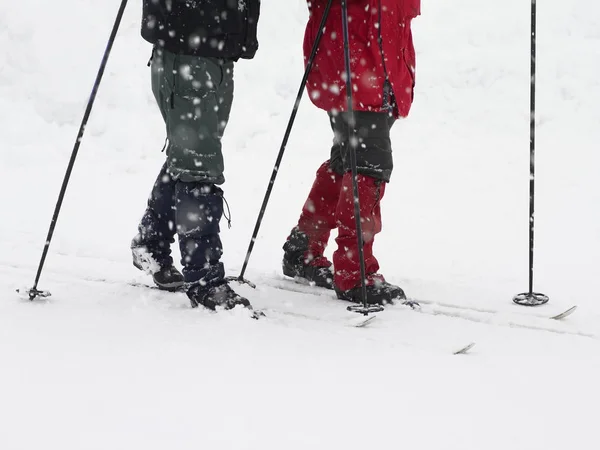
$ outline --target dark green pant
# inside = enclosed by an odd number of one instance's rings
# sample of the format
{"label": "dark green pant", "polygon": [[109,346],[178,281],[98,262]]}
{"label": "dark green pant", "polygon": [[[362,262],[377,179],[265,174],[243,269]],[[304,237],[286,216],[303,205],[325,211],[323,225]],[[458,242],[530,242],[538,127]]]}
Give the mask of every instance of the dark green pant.
{"label": "dark green pant", "polygon": [[166,50],[155,48],[151,65],[152,79],[152,90],[166,125],[167,137],[167,171],[175,180],[221,184],[225,182],[221,139],[229,118],[233,97],[233,62],[210,58],[174,54]]}

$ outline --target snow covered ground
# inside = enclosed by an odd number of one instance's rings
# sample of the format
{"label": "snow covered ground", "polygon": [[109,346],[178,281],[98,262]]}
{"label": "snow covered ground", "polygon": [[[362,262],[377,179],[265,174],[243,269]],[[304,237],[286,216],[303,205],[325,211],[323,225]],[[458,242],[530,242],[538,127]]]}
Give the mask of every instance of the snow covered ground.
{"label": "snow covered ground", "polygon": [[[304,98],[247,273],[259,288],[239,287],[255,305],[269,310],[269,320],[250,321],[240,313],[216,314],[190,309],[186,296],[130,286],[130,282],[150,282],[130,265],[129,243],[162,160],[163,126],[149,87],[149,47],[139,36],[140,4],[130,2],[78,157],[40,285],[54,294],[49,300],[32,303],[21,299],[14,290],[32,285],[46,233],[81,118],[119,2],[0,0],[0,407],[0,450],[59,449],[381,449],[531,450],[600,449],[597,421],[600,368],[600,184],[598,177],[600,130],[600,4],[591,0],[538,4],[538,83],[536,288],[552,297],[549,304],[531,311],[511,304],[512,295],[527,289],[527,232],[529,137],[529,3],[515,0],[494,3],[466,0],[426,2],[414,28],[418,56],[416,101],[410,118],[393,129],[396,169],[382,205],[384,228],[375,246],[385,277],[402,285],[410,296],[437,303],[424,305],[423,313],[391,307],[366,329],[350,327],[344,307],[329,296],[278,290],[281,246],[298,215],[318,165],[326,158],[331,138],[326,116]],[[236,100],[225,140],[227,184],[223,187],[233,214],[233,228],[222,227],[228,273],[238,275],[302,74],[301,42],[307,13],[304,0],[263,0],[259,54],[236,65]],[[562,323],[536,317],[562,311],[575,303],[580,309]],[[478,344],[467,356],[451,353],[472,340]]]}

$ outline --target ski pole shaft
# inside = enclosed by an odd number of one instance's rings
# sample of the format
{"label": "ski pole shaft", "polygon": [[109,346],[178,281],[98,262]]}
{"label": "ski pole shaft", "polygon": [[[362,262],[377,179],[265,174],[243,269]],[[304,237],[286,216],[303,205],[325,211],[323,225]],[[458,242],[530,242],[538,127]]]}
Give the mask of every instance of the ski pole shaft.
{"label": "ski pole shaft", "polygon": [[531,0],[531,56],[530,67],[531,71],[530,76],[530,173],[529,196],[529,224],[528,228],[529,234],[529,279],[528,292],[522,293],[513,297],[513,302],[525,306],[538,306],[547,303],[550,298],[546,295],[538,292],[534,292],[534,230],[535,208],[535,125],[536,63],[536,0]]}
{"label": "ski pole shaft", "polygon": [[109,56],[121,22],[127,2],[127,0],[122,0],[107,44],[88,102],[77,136],[67,169],[63,181],[51,222],[38,268],[33,288],[29,292],[29,296],[32,301],[39,293],[37,288],[53,235],[69,181],[90,114],[106,67]]}
{"label": "ski pole shaft", "polygon": [[289,138],[305,88],[306,83],[314,62],[318,49],[333,0],[329,0],[324,10],[319,29],[309,57],[301,83],[284,136],[272,173],[260,210],[249,245],[245,259],[239,276],[237,281],[244,282],[244,277],[254,246],[270,197]]}
{"label": "ski pole shaft", "polygon": [[348,16],[347,0],[341,0],[342,14],[342,21],[344,48],[344,55],[346,79],[347,112],[349,121],[348,132],[348,136],[351,169],[353,185],[354,208],[358,248],[360,265],[361,287],[361,298],[366,312],[367,309],[366,274],[364,256],[363,242],[358,183],[357,165],[356,156],[356,148],[358,144],[355,132],[355,120],[353,108],[352,83],[349,43]]}
{"label": "ski pole shaft", "polygon": [[530,89],[530,165],[529,224],[529,293],[533,294],[534,262],[534,236],[535,204],[535,112],[536,76],[536,0],[531,0],[531,66]]}

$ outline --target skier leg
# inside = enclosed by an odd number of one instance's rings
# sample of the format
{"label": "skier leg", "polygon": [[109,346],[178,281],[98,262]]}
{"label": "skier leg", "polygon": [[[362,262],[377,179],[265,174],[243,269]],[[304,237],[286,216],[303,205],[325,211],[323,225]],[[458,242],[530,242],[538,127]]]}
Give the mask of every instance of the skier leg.
{"label": "skier leg", "polygon": [[345,144],[342,136],[336,129],[334,124],[338,118],[330,114],[330,119],[334,133],[334,138],[330,158],[319,167],[297,224],[291,231],[284,245],[283,272],[286,276],[305,279],[318,286],[333,289],[333,274],[331,269],[332,263],[323,255],[329,239],[331,230],[336,228],[335,211],[339,199],[343,170],[341,146]]}
{"label": "skier leg", "polygon": [[[389,134],[393,121],[387,113],[357,112],[355,114],[356,127],[355,134],[360,141],[356,149],[358,178],[357,178],[363,239],[363,250],[367,280],[367,302],[372,303],[385,303],[405,298],[403,290],[386,282],[384,277],[379,272],[379,264],[373,253],[374,238],[382,229],[380,202],[384,195],[386,184],[390,178],[393,167],[391,144]],[[349,158],[346,151],[343,158],[346,171],[343,179],[340,197],[336,211],[336,219],[338,228],[337,249],[334,253],[334,265],[335,269],[334,284],[338,298],[350,301],[361,302],[360,264],[357,244],[352,177],[349,167]],[[347,118],[346,114],[341,115]]]}
{"label": "skier leg", "polygon": [[[174,241],[175,229],[174,209],[175,205],[174,191],[175,181],[167,172],[165,163],[161,169],[157,177],[147,202],[147,207],[138,226],[138,232],[131,242],[131,247],[134,266],[152,276],[156,285],[161,289],[170,290],[178,290],[183,284],[183,278],[181,274],[173,265],[173,259],[171,255],[171,245]],[[168,82],[165,76],[163,54],[162,50],[154,50],[152,59],[151,72],[152,89],[163,118],[167,119],[166,97]]]}
{"label": "skier leg", "polygon": [[185,55],[176,55],[165,52],[172,60],[170,73],[174,75],[171,94],[168,98],[167,123],[168,144],[167,149],[167,171],[175,181],[175,223],[179,241],[185,289],[193,307],[201,305],[211,309],[218,307],[229,309],[238,305],[251,306],[248,300],[236,294],[227,282],[221,258],[223,251],[220,235],[220,221],[223,214],[223,190],[218,186],[225,182],[221,139],[226,126],[233,99],[233,62]]}

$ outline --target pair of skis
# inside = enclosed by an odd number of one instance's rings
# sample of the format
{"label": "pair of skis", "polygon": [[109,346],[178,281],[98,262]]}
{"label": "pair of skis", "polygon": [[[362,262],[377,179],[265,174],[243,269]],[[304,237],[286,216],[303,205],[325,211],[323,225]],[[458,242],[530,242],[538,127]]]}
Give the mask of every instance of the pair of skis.
{"label": "pair of skis", "polygon": [[[465,311],[492,315],[505,313],[509,314],[513,313],[484,308],[459,305],[449,303],[432,301],[419,299],[420,300],[409,299],[405,306],[411,306],[411,309],[418,312],[424,312],[420,305],[428,306],[436,309],[430,314],[437,315],[443,315],[451,317],[461,317],[460,314],[454,314],[448,311],[455,310],[458,312]],[[281,277],[271,280],[261,280],[267,287],[303,294],[331,297],[330,291],[312,287],[302,282]],[[570,316],[577,310],[578,306],[574,305],[557,313],[548,314],[540,313],[532,313],[523,315],[526,317],[530,317],[560,321]],[[354,322],[354,327],[363,328],[370,324],[378,315],[372,314]],[[127,284],[134,287],[141,287],[153,289],[159,288],[143,283],[132,282]],[[257,312],[257,316],[266,317],[265,311],[253,310]],[[257,288],[253,284],[252,287]]]}
{"label": "pair of skis", "polygon": [[[479,322],[483,321],[467,317],[469,313],[494,315],[506,312],[483,308],[464,306],[454,304],[421,300],[416,301],[412,299],[405,304],[414,312],[460,318]],[[273,280],[261,280],[261,283],[268,287],[296,293],[328,297],[332,296],[330,291],[312,287],[298,281],[286,278],[277,278]],[[250,309],[250,317],[257,320],[275,315],[291,316],[311,320],[326,320],[320,317],[293,311],[283,311],[266,308],[264,309]],[[561,321],[573,314],[577,309],[577,304],[557,313],[549,314],[538,313],[524,314],[525,317],[548,319],[554,321]],[[356,315],[346,322],[347,326],[358,328],[367,328],[377,320],[380,315],[376,313],[362,316]],[[466,354],[475,346],[475,342],[471,342],[451,352],[456,355]],[[130,286],[157,289],[159,288],[142,283],[129,283]],[[521,325],[522,327],[549,331],[553,330],[535,326]]]}
{"label": "pair of skis", "polygon": [[[326,320],[324,318],[298,312],[276,310],[268,308],[262,309],[258,309],[248,308],[250,313],[249,317],[256,320],[270,317],[280,315],[308,320]],[[378,314],[372,314],[361,316],[354,316],[345,324],[351,327],[360,328],[366,328],[378,318]],[[475,342],[471,342],[466,345],[460,347],[452,352],[455,355],[465,354],[475,346]],[[282,286],[276,286],[266,283],[268,287],[275,287],[289,292],[293,292],[310,295],[318,294],[318,292],[307,292],[291,288],[287,289]],[[151,286],[144,283],[127,283],[133,287],[140,287],[159,290],[157,286]],[[411,301],[406,304],[413,309],[418,310],[419,306],[417,302]]]}

